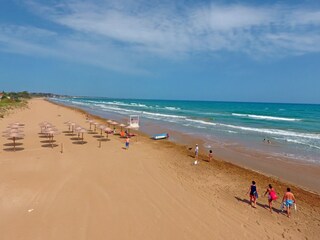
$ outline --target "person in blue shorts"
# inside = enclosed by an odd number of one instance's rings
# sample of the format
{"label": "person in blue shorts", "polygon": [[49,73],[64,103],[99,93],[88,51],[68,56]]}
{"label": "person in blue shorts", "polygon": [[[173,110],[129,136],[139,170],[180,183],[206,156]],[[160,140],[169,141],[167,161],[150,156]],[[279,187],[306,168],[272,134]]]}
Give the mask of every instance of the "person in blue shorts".
{"label": "person in blue shorts", "polygon": [[290,210],[294,203],[295,205],[296,201],[296,200],[293,194],[292,192],[291,194],[291,190],[288,186],[287,191],[284,195],[282,201],[286,207],[287,215],[289,219],[290,217]]}
{"label": "person in blue shorts", "polygon": [[125,143],[125,148],[128,149],[129,148],[130,138],[127,136]]}

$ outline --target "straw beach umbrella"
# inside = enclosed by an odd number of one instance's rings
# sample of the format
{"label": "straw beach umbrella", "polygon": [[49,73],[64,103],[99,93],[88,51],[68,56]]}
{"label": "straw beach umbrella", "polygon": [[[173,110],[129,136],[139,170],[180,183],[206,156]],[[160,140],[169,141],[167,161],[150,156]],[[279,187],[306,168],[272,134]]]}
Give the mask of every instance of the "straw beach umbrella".
{"label": "straw beach umbrella", "polygon": [[112,129],[108,127],[107,126],[104,130],[106,134],[106,138],[108,139],[108,134],[113,131],[112,130]]}
{"label": "straw beach umbrella", "polygon": [[7,126],[10,127],[14,127],[23,128],[24,126],[24,124],[23,123],[15,122],[16,123],[11,123]]}
{"label": "straw beach umbrella", "polygon": [[119,123],[115,121],[112,121],[111,124],[115,126],[115,125],[119,125]]}
{"label": "straw beach umbrella", "polygon": [[113,122],[109,123],[113,125],[113,129],[115,129],[115,126],[118,125],[119,125],[119,123],[115,121],[111,121]]}
{"label": "straw beach umbrella", "polygon": [[102,131],[106,129],[106,126],[102,124],[99,126],[100,132],[101,137],[102,135]]}
{"label": "straw beach umbrella", "polygon": [[7,128],[12,129],[21,129],[22,127],[18,125],[12,124],[13,125],[8,125]]}
{"label": "straw beach umbrella", "polygon": [[6,130],[2,132],[6,134],[13,133],[22,133],[23,131],[19,129],[14,128],[10,128],[7,130]]}
{"label": "straw beach umbrella", "polygon": [[49,140],[51,144],[51,148],[53,148],[53,143],[54,139],[53,141],[55,135],[58,135],[59,133],[57,129],[49,129],[51,130],[47,130],[46,133],[48,136]]}
{"label": "straw beach umbrella", "polygon": [[83,128],[79,130],[79,133],[81,133],[82,144],[84,144],[84,133],[87,133],[87,130]]}
{"label": "straw beach umbrella", "polygon": [[80,138],[80,133],[81,129],[84,129],[80,126],[75,126],[75,131],[78,135],[78,141]]}
{"label": "straw beach umbrella", "polygon": [[4,136],[6,137],[13,140],[13,150],[16,151],[16,140],[19,139],[23,138],[24,135],[19,133],[11,132],[13,133],[10,133]]}
{"label": "straw beach umbrella", "polygon": [[75,122],[71,122],[70,124],[71,128],[71,133],[73,134],[75,130],[76,123]]}
{"label": "straw beach umbrella", "polygon": [[68,127],[68,132],[72,131],[71,130],[71,123],[73,122],[70,121],[65,122],[63,123],[66,124]]}
{"label": "straw beach umbrella", "polygon": [[107,122],[109,127],[110,127],[110,124],[114,121],[112,120],[108,120]]}
{"label": "straw beach umbrella", "polygon": [[123,127],[127,126],[125,124],[121,124],[119,125],[121,129],[120,131],[122,132]]}
{"label": "straw beach umbrella", "polygon": [[89,122],[89,128],[91,131],[91,125],[95,122],[91,119],[88,119],[87,122]]}
{"label": "straw beach umbrella", "polygon": [[97,122],[95,122],[93,123],[94,127],[94,132],[96,132],[97,128],[97,126],[100,124]]}

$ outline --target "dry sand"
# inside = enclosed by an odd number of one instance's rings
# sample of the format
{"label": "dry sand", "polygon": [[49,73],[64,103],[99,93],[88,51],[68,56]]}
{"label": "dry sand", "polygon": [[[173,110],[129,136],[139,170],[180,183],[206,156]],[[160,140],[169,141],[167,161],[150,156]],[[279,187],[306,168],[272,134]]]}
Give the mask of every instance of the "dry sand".
{"label": "dry sand", "polygon": [[[132,139],[130,149],[124,150],[124,141],[117,136],[111,136],[109,141],[101,142],[101,149],[94,134],[85,134],[86,145],[77,144],[73,136],[69,136],[65,133],[58,135],[55,139],[58,146],[52,149],[39,134],[40,129],[38,124],[43,121],[49,121],[62,131],[66,131],[65,121],[72,120],[88,128],[84,113],[55,105],[40,99],[34,99],[29,102],[29,109],[19,110],[0,121],[0,131],[4,131],[7,124],[18,121],[25,123],[25,139],[19,141],[19,151],[14,152],[10,151],[9,141],[2,137],[0,141],[2,147],[0,153],[0,239],[46,240],[55,239],[230,239],[318,239],[320,232],[320,196],[292,186],[297,199],[298,211],[294,212],[290,219],[277,210],[271,215],[266,208],[267,198],[262,196],[266,186],[270,181],[279,193],[283,193],[286,185],[263,175],[220,161],[214,161],[210,163],[202,162],[197,166],[191,166],[193,161],[185,148],[168,142],[155,142],[141,136],[136,140]],[[246,193],[252,179],[257,180],[260,196],[257,209],[250,207]],[[63,154],[59,151],[63,143]],[[279,201],[274,207],[279,208]]]}

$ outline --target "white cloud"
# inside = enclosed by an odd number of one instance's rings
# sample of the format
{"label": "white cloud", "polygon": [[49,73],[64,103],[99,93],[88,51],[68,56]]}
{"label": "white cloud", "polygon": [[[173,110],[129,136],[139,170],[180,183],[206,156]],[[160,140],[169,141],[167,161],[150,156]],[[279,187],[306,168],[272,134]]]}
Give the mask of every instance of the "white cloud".
{"label": "white cloud", "polygon": [[[192,53],[202,54],[225,51],[243,53],[255,57],[286,56],[320,51],[320,10],[297,6],[273,5],[254,6],[237,4],[230,5],[220,4],[176,5],[172,2],[159,3],[156,5],[152,2],[125,0],[127,1],[95,1],[97,2],[79,0],[63,1],[56,0],[47,5],[34,1],[28,2],[28,6],[33,12],[50,21],[69,30],[55,31],[27,26],[18,26],[0,27],[0,40],[22,52],[23,44],[36,51],[45,54],[56,54],[70,59],[77,59],[87,63],[116,70],[140,71],[138,67],[144,60],[152,57],[170,59],[188,58]],[[48,38],[51,40],[50,44],[43,44]]]}

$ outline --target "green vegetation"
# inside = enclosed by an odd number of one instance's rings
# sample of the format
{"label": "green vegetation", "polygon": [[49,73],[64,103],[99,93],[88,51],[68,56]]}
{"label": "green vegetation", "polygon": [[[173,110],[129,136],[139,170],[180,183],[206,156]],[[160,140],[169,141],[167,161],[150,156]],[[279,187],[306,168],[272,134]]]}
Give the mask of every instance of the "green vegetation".
{"label": "green vegetation", "polygon": [[6,93],[4,92],[0,93],[0,118],[3,118],[6,112],[13,109],[13,108],[22,107],[26,107],[27,103],[27,100],[31,98],[30,94],[28,92],[24,91],[22,92],[12,92]]}

